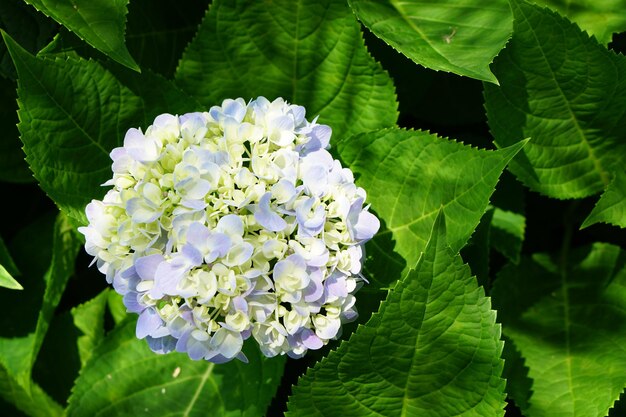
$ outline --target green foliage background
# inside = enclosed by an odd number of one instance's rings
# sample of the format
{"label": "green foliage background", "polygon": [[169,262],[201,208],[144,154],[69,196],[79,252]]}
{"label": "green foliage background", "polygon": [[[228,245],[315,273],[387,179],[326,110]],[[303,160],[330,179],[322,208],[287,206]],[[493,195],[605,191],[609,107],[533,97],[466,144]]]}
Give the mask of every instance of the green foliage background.
{"label": "green foliage background", "polygon": [[[274,416],[616,416],[626,414],[626,400],[619,400],[626,385],[626,170],[626,13],[624,0],[593,1],[451,0],[162,0],[3,0],[0,6],[0,25],[4,42],[0,46],[0,186],[3,195],[0,254],[0,414],[10,416]],[[370,283],[358,292],[359,323],[345,327],[342,339],[299,360],[263,357],[252,341],[244,346],[250,364],[195,362],[180,354],[157,355],[133,335],[135,322],[84,253],[76,227],[86,223],[84,206],[107,191],[100,185],[110,177],[110,150],[120,145],[128,127],[147,127],[157,114],[206,110],[226,98],[252,99],[260,95],[305,105],[308,116],[332,127],[331,152],[351,168],[383,226],[368,246],[365,273]]]}

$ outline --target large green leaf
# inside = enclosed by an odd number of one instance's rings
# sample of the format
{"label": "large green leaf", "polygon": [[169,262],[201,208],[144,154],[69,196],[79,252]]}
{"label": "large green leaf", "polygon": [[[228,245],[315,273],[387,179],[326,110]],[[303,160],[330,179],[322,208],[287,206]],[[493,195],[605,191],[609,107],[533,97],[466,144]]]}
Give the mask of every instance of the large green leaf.
{"label": "large green leaf", "polygon": [[600,222],[614,225],[622,228],[626,228],[626,174],[622,171],[618,171],[606,190],[603,194],[592,211],[582,224],[581,229]]}
{"label": "large green leaf", "polygon": [[139,71],[139,67],[129,53],[126,47],[124,38],[126,22],[127,6],[129,0],[24,0],[44,14],[52,18],[76,34],[82,39],[114,60],[132,69]]}
{"label": "large green leaf", "polygon": [[497,83],[496,78],[489,69],[489,65],[504,46],[512,33],[512,17],[510,8],[507,0],[490,1],[487,7],[481,0],[432,0],[418,1],[378,0],[349,0],[350,4],[357,16],[372,32],[415,62],[428,68],[449,72],[482,80]]}
{"label": "large green leaf", "polygon": [[620,0],[533,0],[533,3],[545,5],[556,10],[578,24],[580,27],[596,37],[600,42],[606,45],[611,41],[613,33],[619,33],[626,30],[626,15],[623,11],[626,9],[626,1]]}
{"label": "large green leaf", "polygon": [[626,94],[626,58],[609,51],[567,20],[551,11],[516,0],[511,0],[515,18],[513,38],[491,66],[500,82],[500,87],[485,83],[485,97],[489,124],[498,146],[508,146],[524,138],[530,137],[531,141],[511,164],[510,168],[520,180],[534,190],[554,198],[580,198],[599,192],[607,185],[616,167],[623,167],[626,154],[626,103],[623,99]]}
{"label": "large green leaf", "polygon": [[133,126],[132,122],[140,119],[140,99],[95,62],[71,59],[65,60],[55,60],[36,58],[30,55],[5,34],[4,37],[19,74],[18,84],[20,131],[28,162],[42,188],[67,214],[81,223],[85,222],[84,207],[93,198],[101,197],[105,191],[100,185],[111,177],[109,152],[122,141],[124,130]]}
{"label": "large green leaf", "polygon": [[591,246],[553,256],[538,253],[531,258],[523,258],[519,265],[506,267],[500,273],[491,293],[505,335],[512,339],[524,358],[529,378],[533,380],[532,392],[523,415],[528,417],[551,416],[605,416],[626,385],[626,311],[624,307],[626,300],[626,253],[616,246],[597,242]]}
{"label": "large green leaf", "polygon": [[262,356],[257,346],[246,344],[245,351],[250,363],[245,364],[236,360],[219,366],[206,361],[192,361],[185,354],[175,353],[160,355],[153,353],[144,341],[135,337],[135,320],[128,320],[111,332],[93,353],[92,357],[77,380],[67,410],[68,417],[119,416],[161,415],[202,416],[263,416],[279,384],[284,365],[284,357],[269,359]]}
{"label": "large green leaf", "polygon": [[342,342],[339,348],[309,371],[299,380],[288,403],[289,416],[462,416],[503,416],[505,381],[500,377],[503,368],[500,326],[495,322],[496,314],[469,269],[447,244],[442,212],[433,228],[432,236],[414,270],[404,277],[390,293],[378,312],[347,341]]}
{"label": "large green leaf", "polygon": [[83,59],[72,53],[76,42],[70,40],[68,49],[57,50],[53,47],[40,57],[34,57],[26,52],[9,37],[3,34],[19,73],[18,87],[20,123],[19,127],[28,162],[41,186],[61,209],[80,224],[86,223],[84,208],[92,198],[101,198],[105,191],[100,185],[111,177],[109,152],[121,143],[126,130],[132,127],[147,127],[158,114],[166,112],[174,114],[200,110],[200,105],[164,78],[147,71],[141,75],[116,65],[108,70],[96,62]]}
{"label": "large green leaf", "polygon": [[393,125],[397,117],[397,106],[392,80],[369,55],[364,45],[359,26],[344,0],[329,0],[225,1],[219,0],[213,2],[196,36],[183,55],[176,73],[176,81],[185,90],[196,97],[207,106],[219,104],[226,98],[243,97],[247,100],[261,95],[271,100],[279,96],[290,102],[305,106],[309,118],[320,114],[320,122],[332,126],[334,138],[340,138],[355,133]]}
{"label": "large green leaf", "polygon": [[[20,408],[22,397],[31,393],[31,371],[55,310],[60,300],[68,280],[74,271],[74,261],[80,247],[80,241],[75,231],[70,225],[65,216],[59,215],[55,224],[52,245],[52,258],[50,266],[44,277],[45,289],[41,303],[35,328],[26,337],[6,338],[0,338],[0,366],[2,373],[3,383],[16,388],[6,391],[0,391],[0,395]],[[42,401],[48,397],[42,396]]]}
{"label": "large green leaf", "polygon": [[384,226],[369,244],[368,251],[377,262],[369,265],[372,283],[365,288],[378,288],[385,287],[399,277],[402,270],[416,263],[420,252],[424,249],[438,211],[443,208],[447,221],[447,240],[454,251],[461,249],[475,229],[488,206],[490,197],[502,171],[511,158],[521,149],[523,143],[498,151],[480,150],[421,131],[410,131],[394,128],[357,135],[338,143],[338,154],[357,176],[357,184],[369,192],[367,200],[381,219]]}

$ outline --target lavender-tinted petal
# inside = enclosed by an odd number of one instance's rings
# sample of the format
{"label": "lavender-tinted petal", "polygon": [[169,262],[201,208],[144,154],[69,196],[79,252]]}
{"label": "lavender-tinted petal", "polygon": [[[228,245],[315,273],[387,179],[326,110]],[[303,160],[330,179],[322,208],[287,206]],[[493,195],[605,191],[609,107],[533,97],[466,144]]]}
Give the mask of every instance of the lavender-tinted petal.
{"label": "lavender-tinted petal", "polygon": [[159,329],[163,325],[163,321],[158,314],[153,308],[147,308],[140,314],[137,321],[136,332],[136,337],[141,340],[147,336],[151,335]]}
{"label": "lavender-tinted petal", "polygon": [[354,236],[357,241],[365,241],[371,239],[378,231],[380,227],[380,222],[377,217],[366,211],[364,211],[359,214],[357,223],[354,228],[355,234]]}
{"label": "lavender-tinted petal", "polygon": [[154,254],[138,258],[135,262],[135,268],[137,273],[142,280],[154,280],[155,275],[158,267],[165,259],[162,254]]}
{"label": "lavender-tinted petal", "polygon": [[270,208],[269,201],[271,197],[271,193],[267,192],[260,199],[259,203],[258,208],[254,214],[255,220],[262,226],[269,231],[279,232],[285,229],[287,225],[286,221],[276,213]]}
{"label": "lavender-tinted petal", "polygon": [[323,342],[311,329],[304,328],[301,333],[300,337],[303,345],[309,349],[315,350],[319,349],[324,346]]}
{"label": "lavender-tinted petal", "polygon": [[318,268],[309,273],[310,278],[309,285],[303,290],[304,300],[308,303],[313,302],[319,300],[323,296],[324,290],[324,286],[322,283],[322,271]]}
{"label": "lavender-tinted petal", "polygon": [[163,354],[168,353],[174,350],[176,345],[176,339],[170,336],[166,336],[157,338],[154,338],[147,335],[146,340],[151,350],[156,353]]}
{"label": "lavender-tinted petal", "polygon": [[139,295],[136,291],[131,291],[123,296],[123,303],[127,309],[127,311],[139,314],[147,307],[139,302]]}

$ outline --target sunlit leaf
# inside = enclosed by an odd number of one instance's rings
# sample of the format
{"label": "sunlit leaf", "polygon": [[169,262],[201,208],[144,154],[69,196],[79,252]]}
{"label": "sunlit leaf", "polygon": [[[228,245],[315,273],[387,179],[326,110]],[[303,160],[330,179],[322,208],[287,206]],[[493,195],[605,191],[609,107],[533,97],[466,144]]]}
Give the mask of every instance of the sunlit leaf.
{"label": "sunlit leaf", "polygon": [[580,27],[596,37],[602,44],[607,44],[611,41],[613,33],[618,33],[626,31],[626,16],[623,12],[626,7],[626,1],[622,0],[534,0],[531,2],[547,6],[566,16],[571,20],[577,23]]}
{"label": "sunlit leaf", "polygon": [[350,5],[364,25],[379,37],[415,62],[428,68],[449,72],[482,80],[497,83],[496,78],[489,69],[489,65],[508,40],[512,31],[512,14],[507,0],[490,1],[487,5],[478,0],[429,0],[423,1],[373,0],[349,0]]}
{"label": "sunlit leaf", "polygon": [[369,55],[364,45],[359,26],[344,0],[310,0],[246,1],[236,2],[219,0],[212,3],[196,36],[185,51],[176,73],[176,81],[185,90],[207,106],[220,104],[223,99],[241,97],[247,100],[263,95],[271,100],[277,97],[304,106],[310,118],[320,115],[320,122],[333,127],[333,138],[338,139],[355,133],[394,125],[397,118],[397,106],[392,80]]}
{"label": "sunlit leaf", "polygon": [[626,174],[622,171],[618,171],[606,190],[601,197],[592,211],[582,224],[581,229],[597,223],[608,223],[622,228],[626,228]]}
{"label": "sunlit leaf", "polygon": [[530,136],[531,141],[511,163],[510,169],[521,181],[534,190],[554,198],[581,198],[597,193],[607,185],[614,171],[623,167],[626,156],[626,102],[622,99],[626,94],[626,58],[606,49],[566,19],[549,10],[516,0],[512,0],[515,19],[513,37],[491,67],[500,81],[500,86],[485,84],[485,98],[489,124],[497,145],[505,147]]}
{"label": "sunlit leaf", "polygon": [[390,293],[378,312],[347,341],[307,372],[294,388],[288,404],[288,416],[492,416],[504,416],[504,381],[500,376],[502,371],[500,327],[495,321],[496,314],[469,269],[447,244],[442,214],[434,224],[433,234],[414,270],[402,279]]}
{"label": "sunlit leaf", "polygon": [[427,132],[396,129],[388,129],[355,136],[338,144],[338,152],[342,159],[355,173],[358,185],[367,190],[368,198],[372,208],[385,223],[368,247],[368,252],[377,262],[370,267],[371,286],[384,287],[394,281],[407,266],[414,265],[425,246],[438,211],[443,208],[447,222],[447,239],[453,250],[458,251],[462,248],[478,224],[488,206],[490,197],[502,171],[511,158],[521,149],[523,143],[498,151],[479,150],[454,141],[441,138]]}
{"label": "sunlit leaf", "polygon": [[195,416],[263,416],[270,401],[274,395],[283,371],[284,358],[269,359],[262,356],[257,346],[249,345],[244,350],[249,359],[248,365],[236,360],[225,364],[218,365],[205,361],[191,361],[186,354],[174,353],[160,355],[153,353],[144,341],[135,337],[135,321],[129,320],[109,334],[93,353],[91,359],[81,372],[69,401],[68,417],[90,416],[103,416],[178,415],[190,417]]}
{"label": "sunlit leaf", "polygon": [[139,67],[128,52],[124,41],[128,0],[24,0],[28,3],[47,16],[52,18],[76,34],[88,43],[121,64],[138,71]]}

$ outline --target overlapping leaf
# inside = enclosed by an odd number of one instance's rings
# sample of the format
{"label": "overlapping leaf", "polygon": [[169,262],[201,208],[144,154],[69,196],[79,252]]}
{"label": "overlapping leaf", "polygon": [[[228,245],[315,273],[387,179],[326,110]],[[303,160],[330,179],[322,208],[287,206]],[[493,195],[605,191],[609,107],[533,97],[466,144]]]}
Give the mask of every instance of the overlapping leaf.
{"label": "overlapping leaf", "polygon": [[112,148],[121,143],[124,128],[133,127],[132,122],[137,120],[140,100],[95,62],[70,59],[65,61],[38,59],[29,54],[5,35],[5,40],[18,71],[19,78],[18,85],[20,132],[28,162],[42,188],[67,214],[81,222],[85,222],[84,208],[91,198],[101,197],[105,192],[100,185],[110,177],[110,159],[108,155]]}
{"label": "overlapping leaf", "polygon": [[489,203],[489,199],[502,171],[511,158],[522,148],[523,142],[497,152],[477,149],[421,131],[409,131],[398,129],[387,129],[355,136],[338,144],[338,151],[342,159],[357,175],[357,184],[368,191],[368,201],[385,225],[374,238],[367,250],[378,261],[370,265],[371,287],[382,288],[397,279],[406,266],[414,265],[425,246],[438,211],[442,207],[447,219],[447,239],[453,250],[458,251],[466,242],[478,224]]}
{"label": "overlapping leaf", "polygon": [[489,65],[508,40],[512,31],[512,14],[507,0],[490,1],[487,5],[478,0],[428,0],[424,1],[374,0],[350,0],[350,4],[357,16],[372,32],[415,62],[428,68],[449,72],[482,80],[497,83],[496,78],[489,69]]}
{"label": "overlapping leaf", "polygon": [[121,71],[115,76],[96,62],[70,57],[63,59],[38,58],[31,56],[5,34],[5,38],[19,75],[18,89],[20,122],[19,127],[28,162],[41,186],[59,207],[79,223],[85,223],[84,207],[93,198],[101,198],[105,191],[101,184],[111,177],[109,152],[121,143],[126,130],[132,127],[146,127],[157,114],[165,112],[180,114],[190,110],[198,110],[195,102],[162,77],[147,73],[140,79]]}
{"label": "overlapping leaf", "polygon": [[602,44],[607,44],[611,41],[613,33],[619,33],[626,30],[626,16],[623,12],[626,7],[626,1],[622,0],[604,0],[600,1],[594,0],[533,0],[533,3],[545,5],[556,10],[578,24],[582,29],[586,30],[597,38]]}
{"label": "overlapping leaf", "polygon": [[[69,278],[74,272],[74,261],[80,245],[76,233],[63,215],[59,215],[55,225],[52,246],[52,257],[51,264],[44,278],[45,288],[35,327],[27,336],[12,338],[0,338],[0,367],[2,384],[13,388],[6,390],[1,390],[3,397],[20,408],[42,408],[40,415],[46,415],[41,404],[27,404],[26,398],[31,394],[31,371],[55,310],[60,300],[66,284]],[[35,394],[42,402],[51,404],[51,414],[56,408],[52,406],[53,402],[40,388],[34,387]],[[26,306],[32,308],[36,306]]]}
{"label": "overlapping leaf", "polygon": [[501,271],[491,293],[506,336],[512,339],[525,359],[529,378],[533,380],[532,391],[523,415],[528,417],[551,416],[605,416],[626,385],[626,313],[624,309],[626,298],[626,255],[618,246],[600,243],[571,252],[563,252],[557,257],[539,254],[523,259],[518,266],[509,266]]}
{"label": "overlapping leaf", "polygon": [[500,87],[485,84],[485,98],[490,127],[498,146],[508,146],[524,138],[531,137],[531,141],[511,164],[510,168],[520,180],[534,190],[554,198],[580,198],[599,192],[607,185],[614,169],[623,167],[626,156],[626,102],[622,99],[626,94],[626,59],[606,49],[564,18],[549,10],[516,0],[512,2],[515,19],[513,38],[491,66],[500,82]]}
{"label": "overlapping leaf", "polygon": [[606,190],[603,194],[592,211],[582,224],[581,229],[600,222],[614,225],[622,228],[626,228],[626,174],[622,171],[618,171]]}
{"label": "overlapping leaf", "polygon": [[24,0],[44,14],[52,18],[76,34],[82,39],[114,60],[130,68],[138,71],[139,67],[129,53],[126,47],[124,38],[126,22],[127,6],[129,0]]}
{"label": "overlapping leaf", "polygon": [[244,364],[236,360],[223,365],[216,365],[207,361],[191,361],[187,355],[176,353],[158,355],[152,352],[144,341],[135,337],[135,321],[128,320],[110,333],[94,352],[91,359],[81,372],[69,401],[67,417],[98,416],[180,415],[188,417],[197,416],[263,416],[270,401],[274,395],[283,371],[284,358],[269,359],[262,356],[257,346],[249,345],[250,349],[244,349],[251,363]]}
{"label": "overlapping leaf", "polygon": [[332,126],[334,139],[355,133],[393,125],[397,117],[397,106],[392,80],[369,55],[363,43],[359,26],[344,0],[279,0],[270,2],[248,1],[214,1],[211,6],[196,36],[183,55],[176,74],[176,81],[184,90],[195,96],[207,106],[219,104],[226,98],[243,97],[248,100],[257,96],[264,96],[271,100],[278,97],[306,107],[308,117],[320,116],[320,122]]}
{"label": "overlapping leaf", "polygon": [[500,378],[502,370],[500,328],[495,322],[495,312],[491,310],[489,300],[478,286],[469,269],[447,244],[442,214],[434,225],[432,237],[414,270],[404,277],[390,293],[378,312],[347,341],[303,376],[294,389],[288,404],[288,416],[438,416],[500,416],[504,414],[504,380]]}

